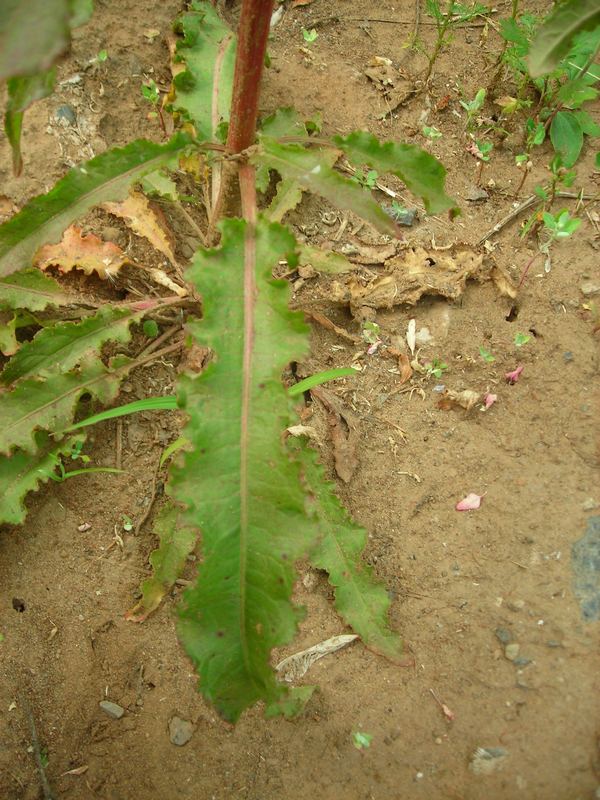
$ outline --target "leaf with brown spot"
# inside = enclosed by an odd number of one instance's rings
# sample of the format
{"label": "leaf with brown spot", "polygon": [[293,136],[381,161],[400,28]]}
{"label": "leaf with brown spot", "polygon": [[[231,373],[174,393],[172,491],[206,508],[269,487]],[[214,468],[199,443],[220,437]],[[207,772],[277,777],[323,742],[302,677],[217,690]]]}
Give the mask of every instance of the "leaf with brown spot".
{"label": "leaf with brown spot", "polygon": [[73,269],[80,269],[90,276],[95,271],[103,280],[112,277],[129,260],[123,251],[116,244],[109,242],[104,242],[94,234],[82,235],[81,229],[73,225],[66,229],[60,242],[55,245],[44,245],[37,252],[34,258],[34,265],[44,270],[51,266],[57,266],[62,273],[69,272]]}
{"label": "leaf with brown spot", "polygon": [[151,205],[146,196],[139,192],[132,192],[124,202],[108,202],[103,204],[102,208],[111,214],[122,219],[133,232],[145,238],[173,264],[177,263],[172,247],[170,230],[168,230],[164,216],[161,211]]}

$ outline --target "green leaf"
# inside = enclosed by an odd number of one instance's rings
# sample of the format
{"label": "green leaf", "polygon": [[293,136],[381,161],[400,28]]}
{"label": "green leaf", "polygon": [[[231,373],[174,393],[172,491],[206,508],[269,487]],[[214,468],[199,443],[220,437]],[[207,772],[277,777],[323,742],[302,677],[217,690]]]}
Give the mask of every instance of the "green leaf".
{"label": "green leaf", "polygon": [[47,482],[54,471],[61,455],[68,455],[74,447],[85,441],[85,434],[70,437],[57,444],[46,432],[38,432],[35,436],[35,450],[32,454],[17,449],[10,457],[0,456],[0,524],[6,523],[15,525],[24,523],[27,512],[23,501],[28,492],[36,490],[41,482]]}
{"label": "green leaf", "polygon": [[90,360],[77,372],[53,376],[51,380],[30,379],[19,382],[12,391],[0,393],[0,453],[8,455],[12,448],[16,447],[32,453],[36,450],[35,430],[42,429],[59,433],[66,429],[72,420],[77,403],[82,395],[90,394],[107,404],[115,398],[121,381],[135,362],[120,356],[115,362],[114,368],[106,368],[98,359]]}
{"label": "green leaf", "polygon": [[588,111],[578,110],[573,113],[579,124],[584,135],[587,135],[593,137],[600,137],[600,126],[591,116]]}
{"label": "green leaf", "polygon": [[174,164],[176,157],[190,144],[190,137],[180,133],[162,146],[140,139],[121,149],[110,150],[72,169],[47,194],[39,196],[30,201],[21,211],[0,227],[0,277],[30,266],[36,250],[43,244],[57,242],[66,228],[93,207],[107,201],[125,199],[131,184],[160,167]]}
{"label": "green leaf", "polygon": [[4,127],[7,138],[11,146],[13,155],[13,171],[16,176],[21,174],[23,164],[22,160],[20,144],[22,125],[25,110],[34,102],[51,94],[54,89],[56,70],[52,68],[43,72],[28,76],[10,78],[7,83],[8,97],[4,120]]}
{"label": "green leaf", "polygon": [[365,131],[355,131],[346,137],[334,136],[333,142],[344,151],[349,161],[356,167],[366,164],[380,172],[389,172],[399,177],[413,194],[421,197],[428,213],[437,214],[447,211],[458,211],[455,201],[446,194],[444,189],[446,170],[433,156],[415,145],[392,142],[381,143],[376,137]]}
{"label": "green leaf", "polygon": [[96,424],[100,422],[125,416],[134,413],[155,410],[176,410],[178,407],[177,397],[174,395],[167,395],[168,396],[151,397],[136,401],[113,408],[88,417],[69,427],[67,430],[70,431]]}
{"label": "green leaf", "polygon": [[529,69],[532,77],[539,77],[552,71],[569,51],[572,45],[575,35],[581,31],[590,30],[600,26],[600,9],[597,0],[570,0],[557,6],[538,29],[531,44],[529,58]]}
{"label": "green leaf", "polygon": [[574,113],[566,111],[559,111],[552,121],[550,128],[550,138],[555,151],[562,157],[563,165],[567,168],[572,167],[576,162],[583,146],[583,133],[579,122]]}
{"label": "green leaf", "polygon": [[64,293],[62,287],[53,279],[43,274],[40,270],[34,268],[14,273],[6,277],[0,277],[0,306],[16,309],[25,308],[31,311],[38,311],[43,310],[50,306],[61,306],[73,303],[75,298]]}
{"label": "green leaf", "polygon": [[232,94],[236,41],[234,35],[219,16],[216,8],[206,0],[193,3],[192,10],[180,17],[174,29],[183,36],[177,43],[174,62],[185,64],[185,69],[177,74],[173,81],[176,96],[171,107],[194,125],[198,139],[211,140],[216,138],[219,125],[228,121]]}
{"label": "green leaf", "polygon": [[396,225],[371,196],[370,192],[363,190],[359,184],[345,178],[329,166],[330,153],[314,149],[308,149],[296,144],[282,144],[267,137],[262,137],[259,146],[250,159],[253,163],[277,170],[284,180],[292,180],[303,188],[320,195],[339,207],[349,209],[373,225],[382,232],[397,237],[399,233]]}
{"label": "green leaf", "polygon": [[342,255],[333,251],[327,250],[304,243],[300,243],[298,248],[299,250],[299,264],[304,265],[311,265],[315,270],[330,274],[337,274],[356,270],[357,266],[351,262]]}
{"label": "green leaf", "polygon": [[303,611],[290,603],[295,576],[294,562],[308,551],[318,533],[305,514],[305,498],[300,486],[300,468],[283,449],[281,431],[290,424],[290,402],[280,380],[284,366],[308,352],[308,330],[300,313],[288,311],[289,285],[272,278],[272,268],[294,248],[295,240],[285,228],[260,218],[254,230],[242,220],[224,219],[220,249],[198,252],[187,275],[203,297],[204,319],[190,326],[194,339],[217,354],[201,376],[183,376],[179,382],[179,393],[190,419],[184,431],[194,450],[183,453],[171,470],[171,495],[187,508],[183,521],[202,530],[203,556],[197,583],[185,593],[178,633],[200,676],[199,688],[225,719],[235,722],[244,709],[262,699],[270,706],[288,696],[288,689],[277,682],[270,660],[270,651],[292,640]]}
{"label": "green leaf", "polygon": [[141,586],[142,597],[126,615],[126,619],[135,622],[142,622],[159,606],[163,598],[171,589],[183,570],[187,557],[194,548],[199,532],[192,528],[179,525],[179,510],[169,502],[160,510],[154,523],[153,529],[159,540],[159,547],[153,551],[149,558],[153,573],[151,577],[144,581]]}
{"label": "green leaf", "polygon": [[303,189],[296,180],[288,178],[284,178],[279,181],[276,193],[265,213],[268,219],[273,222],[281,222],[284,216],[298,205],[302,199]]}
{"label": "green leaf", "polygon": [[179,198],[176,183],[166,174],[163,171],[159,170],[146,175],[141,182],[141,186],[145,194],[152,196],[157,196],[162,197],[171,201],[177,201]]}
{"label": "green leaf", "polygon": [[147,309],[140,311],[130,307],[113,307],[106,305],[95,314],[79,322],[59,322],[38,332],[32,340],[23,344],[17,354],[13,356],[0,375],[0,383],[5,385],[14,383],[18,380],[67,372],[84,361],[86,356],[99,352],[103,344],[109,341],[124,343],[130,340],[130,325],[147,313]]}
{"label": "green leaf", "polygon": [[93,13],[94,7],[93,0],[69,0],[70,8],[70,16],[69,23],[71,28],[76,28],[88,22]]}
{"label": "green leaf", "polygon": [[31,75],[49,69],[57,58],[67,49],[70,38],[70,29],[69,25],[70,9],[68,0],[3,0],[0,16],[0,81],[16,76]]}
{"label": "green leaf", "polygon": [[[258,133],[259,137],[264,136],[274,139],[281,139],[282,137],[295,136],[307,137],[308,133],[305,125],[298,114],[293,108],[285,107],[278,110],[264,119],[261,123]],[[269,170],[268,166],[263,164],[256,169],[256,188],[263,193],[267,191],[269,184]]]}
{"label": "green leaf", "polygon": [[0,352],[6,356],[10,356],[17,352],[19,345],[16,338],[17,315],[11,312],[7,312],[0,308]]}
{"label": "green leaf", "polygon": [[312,375],[302,380],[288,388],[288,396],[295,397],[309,390],[326,382],[342,377],[355,376],[358,371],[350,367],[336,368],[320,372]]}
{"label": "green leaf", "polygon": [[402,644],[398,635],[389,628],[388,613],[390,602],[386,589],[374,581],[371,571],[367,564],[361,561],[361,555],[366,543],[366,531],[358,526],[348,515],[335,494],[333,484],[325,480],[323,467],[317,463],[315,452],[302,445],[296,438],[287,442],[290,449],[301,457],[303,468],[303,478],[311,495],[314,515],[316,515],[322,536],[315,549],[310,554],[311,563],[317,568],[329,572],[329,581],[335,588],[335,606],[345,621],[369,648],[395,661],[399,660],[402,650]]}

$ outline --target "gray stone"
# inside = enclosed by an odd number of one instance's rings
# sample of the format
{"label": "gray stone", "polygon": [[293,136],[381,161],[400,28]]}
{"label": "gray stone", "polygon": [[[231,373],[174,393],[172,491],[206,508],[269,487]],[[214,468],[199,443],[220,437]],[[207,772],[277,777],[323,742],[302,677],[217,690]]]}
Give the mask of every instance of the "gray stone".
{"label": "gray stone", "polygon": [[504,652],[505,657],[510,661],[514,661],[517,657],[519,653],[520,647],[519,643],[511,643],[506,645]]}
{"label": "gray stone", "polygon": [[190,721],[182,719],[177,716],[173,716],[169,722],[169,735],[171,743],[177,746],[183,746],[191,739],[193,732],[193,725]]}
{"label": "gray stone", "polygon": [[512,641],[513,637],[510,631],[504,628],[497,628],[495,632],[496,637],[502,644],[507,645]]}
{"label": "gray stone", "polygon": [[109,716],[114,719],[118,719],[122,718],[126,711],[119,705],[115,703],[110,701],[104,700],[99,703],[100,708]]}
{"label": "gray stone", "polygon": [[586,281],[580,285],[580,290],[584,296],[588,297],[593,296],[600,293],[600,284],[590,281]]}

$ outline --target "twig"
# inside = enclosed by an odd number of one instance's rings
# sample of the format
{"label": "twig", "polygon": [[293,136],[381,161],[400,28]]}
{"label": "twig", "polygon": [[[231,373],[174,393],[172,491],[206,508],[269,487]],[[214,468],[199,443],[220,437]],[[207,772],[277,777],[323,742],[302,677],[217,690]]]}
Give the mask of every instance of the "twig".
{"label": "twig", "polygon": [[[367,22],[398,25],[405,25],[407,26],[414,25],[414,21],[386,18],[358,17],[341,17],[337,14],[332,16],[322,17],[311,22],[311,27],[318,27],[329,22]],[[469,28],[474,28],[485,27],[488,22],[466,22],[456,24],[456,27]],[[436,26],[437,22],[430,20],[419,20],[419,25],[430,26]]]}
{"label": "twig", "polygon": [[[523,212],[539,201],[539,197],[533,194],[498,222],[477,241],[476,246],[481,246],[485,241],[498,232]],[[580,193],[561,192],[557,192],[555,197],[566,199],[585,200],[591,200],[597,197],[596,195],[588,195]]]}
{"label": "twig", "polygon": [[180,201],[177,201],[174,203],[185,219],[190,227],[192,228],[200,240],[203,246],[206,247],[207,245],[206,235],[199,226]]}
{"label": "twig", "polygon": [[161,456],[158,458],[153,478],[151,490],[150,499],[146,509],[139,521],[136,523],[134,531],[134,536],[138,535],[142,527],[150,515],[156,496],[156,492],[157,480],[161,465],[162,451]]}
{"label": "twig", "polygon": [[355,344],[360,342],[360,338],[351,334],[343,328],[337,325],[324,315],[319,312],[306,309],[303,309],[304,313],[310,318],[321,325],[328,330],[332,331],[342,338]]}
{"label": "twig", "polygon": [[36,727],[31,707],[26,694],[21,692],[20,699],[29,723],[32,746],[42,788],[44,800],[56,800],[55,796],[52,791],[46,776],[39,739],[38,739]]}
{"label": "twig", "polygon": [[175,324],[166,330],[163,334],[153,341],[145,348],[140,352],[139,356],[145,356],[152,353],[161,346],[164,342],[169,340],[173,335],[175,333],[181,329],[181,324]]}

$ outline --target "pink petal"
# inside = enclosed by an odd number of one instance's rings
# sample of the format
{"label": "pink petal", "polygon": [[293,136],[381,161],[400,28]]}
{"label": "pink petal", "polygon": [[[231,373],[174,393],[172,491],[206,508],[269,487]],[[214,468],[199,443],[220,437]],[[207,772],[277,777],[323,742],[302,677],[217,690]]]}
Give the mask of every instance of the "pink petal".
{"label": "pink petal", "polygon": [[465,511],[478,509],[480,507],[482,498],[485,495],[478,495],[474,493],[469,493],[466,497],[457,503],[455,507],[457,511]]}
{"label": "pink petal", "polygon": [[514,371],[505,373],[505,377],[507,381],[511,384],[513,384],[517,382],[520,376],[524,369],[524,366],[520,365]]}
{"label": "pink petal", "polygon": [[484,402],[485,408],[486,410],[490,408],[496,401],[497,399],[497,394],[487,393],[484,397]]}
{"label": "pink petal", "polygon": [[455,715],[447,705],[443,703],[441,707],[444,715],[449,721],[453,721],[455,719]]}

